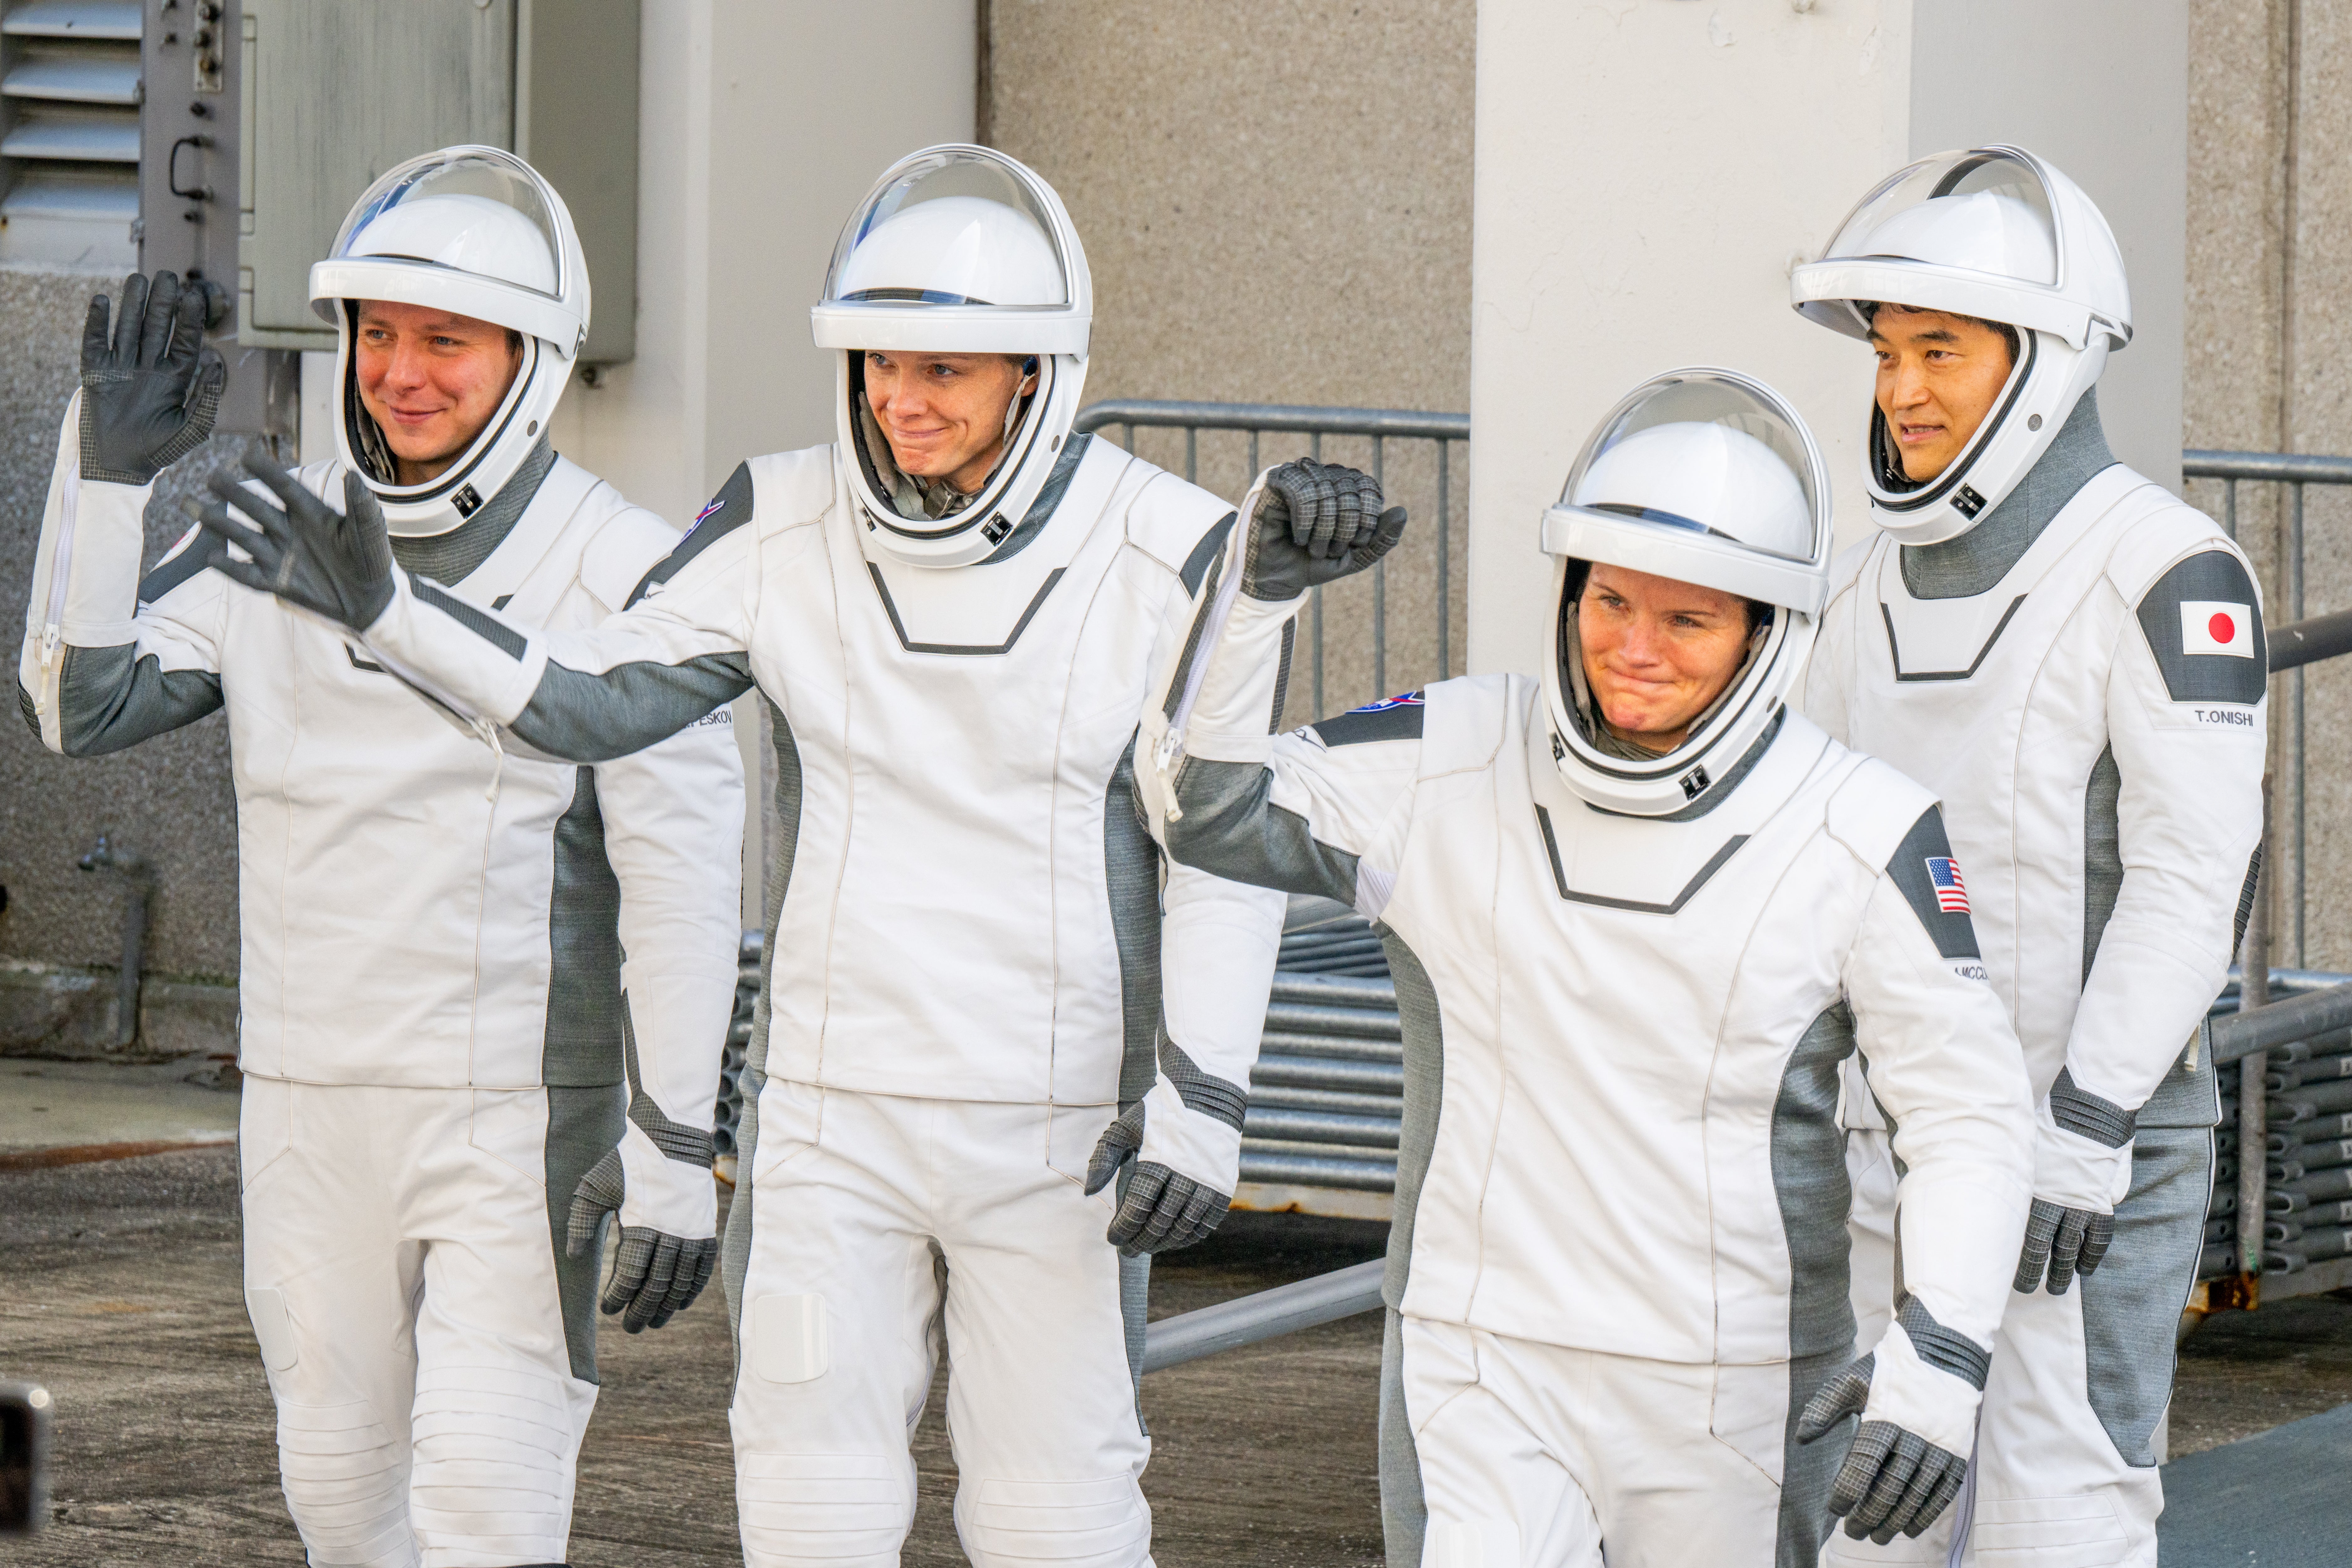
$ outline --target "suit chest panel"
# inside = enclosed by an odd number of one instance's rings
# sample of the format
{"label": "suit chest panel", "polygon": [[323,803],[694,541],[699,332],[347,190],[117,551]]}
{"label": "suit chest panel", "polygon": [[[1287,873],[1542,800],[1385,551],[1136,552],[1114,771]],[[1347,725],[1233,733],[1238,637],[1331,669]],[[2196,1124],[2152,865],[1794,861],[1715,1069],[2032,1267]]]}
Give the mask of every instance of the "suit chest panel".
{"label": "suit chest panel", "polygon": [[1904,587],[1896,549],[1883,542],[1865,565],[1853,601],[1856,677],[1850,700],[1850,744],[1894,764],[1966,814],[1973,804],[2011,797],[2024,770],[2033,777],[2083,781],[2105,742],[2105,693],[2126,610],[2104,580],[2113,526],[2101,521],[2068,545],[2054,538],[2065,521],[2063,515],[2007,577],[1985,595],[1949,600],[1915,600]]}
{"label": "suit chest panel", "polygon": [[[1696,1110],[1719,1044],[1749,1039],[1777,1047],[1768,1071],[1777,1082],[1779,1054],[1841,991],[1838,971],[1871,884],[1843,850],[1823,841],[1818,801],[1795,800],[1742,819],[1736,798],[1707,816],[1680,824],[1604,817],[1560,790],[1529,783],[1528,769],[1500,758],[1482,801],[1445,801],[1423,789],[1392,925],[1423,931],[1433,948],[1483,953],[1489,973],[1457,973],[1454,990],[1495,995],[1487,1040],[1506,1056],[1585,1091],[1654,1097]],[[1445,889],[1444,907],[1423,901],[1421,888]],[[1487,879],[1465,880],[1465,870],[1492,868]]]}

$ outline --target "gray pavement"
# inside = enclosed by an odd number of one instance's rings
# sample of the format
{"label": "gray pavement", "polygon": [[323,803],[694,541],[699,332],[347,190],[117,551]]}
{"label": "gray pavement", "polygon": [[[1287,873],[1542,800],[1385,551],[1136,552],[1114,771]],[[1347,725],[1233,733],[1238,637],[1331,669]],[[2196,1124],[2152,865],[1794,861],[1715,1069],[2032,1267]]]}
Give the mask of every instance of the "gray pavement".
{"label": "gray pavement", "polygon": [[[301,1556],[276,1485],[272,1410],[241,1301],[235,1152],[236,1093],[202,1086],[215,1069],[194,1058],[145,1068],[0,1059],[0,1379],[34,1378],[58,1396],[53,1524],[41,1537],[0,1550],[9,1568],[166,1562],[294,1564]],[[1144,1388],[1156,1453],[1146,1479],[1161,1568],[1254,1564],[1367,1568],[1382,1562],[1374,1469],[1379,1320],[1367,1316],[1151,1375]],[[2168,1568],[2352,1563],[2335,1489],[2352,1453],[2352,1300],[2319,1296],[2213,1318],[2183,1346],[2172,1423],[2165,1561]],[[601,1336],[604,1392],[583,1450],[572,1560],[580,1568],[739,1562],[725,1408],[732,1365],[724,1308],[715,1292],[660,1332]],[[1368,1222],[1237,1214],[1210,1243],[1159,1261],[1153,1281],[1154,1317],[1206,1305],[1378,1256],[1386,1227]],[[938,1388],[915,1437],[921,1503],[904,1561],[912,1568],[961,1563],[950,1515],[955,1477]],[[212,1144],[138,1157],[67,1163],[97,1144]]]}
{"label": "gray pavement", "polygon": [[[215,1143],[235,1139],[238,1105],[233,1069],[224,1076],[221,1064],[196,1057],[147,1067],[0,1058],[0,1157],[48,1150],[127,1142]],[[225,1077],[233,1089],[215,1088]]]}

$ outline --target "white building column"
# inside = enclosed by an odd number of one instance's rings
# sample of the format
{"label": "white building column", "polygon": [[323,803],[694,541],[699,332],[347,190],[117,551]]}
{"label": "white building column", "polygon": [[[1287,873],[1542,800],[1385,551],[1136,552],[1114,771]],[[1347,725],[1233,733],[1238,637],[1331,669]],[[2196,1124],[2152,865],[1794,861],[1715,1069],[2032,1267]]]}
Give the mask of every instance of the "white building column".
{"label": "white building column", "polygon": [[2136,337],[2108,367],[2099,395],[2111,443],[2120,459],[2177,489],[2179,469],[2186,171],[2187,0],[1628,0],[1566,6],[1550,0],[1479,0],[1473,275],[1470,668],[1535,671],[1544,646],[1550,577],[1537,544],[1538,521],[1593,423],[1642,379],[1681,364],[1717,363],[1756,374],[1790,397],[1815,429],[1836,484],[1840,542],[1857,540],[1870,524],[1859,479],[1873,365],[1866,347],[1799,319],[1787,304],[1789,268],[1814,257],[1853,204],[1878,179],[1916,156],[1983,142],[2016,142],[2053,160],[2098,201],[2116,232],[2131,275]]}
{"label": "white building column", "polygon": [[[643,0],[636,358],[604,371],[596,386],[573,385],[550,428],[556,447],[682,528],[742,459],[832,440],[834,364],[811,342],[809,318],[837,236],[857,201],[891,162],[927,144],[971,141],[974,127],[977,36],[973,0],[863,0],[856,5],[781,5],[770,0]],[[770,770],[755,700],[738,702],[736,729],[753,796],[746,837],[745,921],[760,924]]]}

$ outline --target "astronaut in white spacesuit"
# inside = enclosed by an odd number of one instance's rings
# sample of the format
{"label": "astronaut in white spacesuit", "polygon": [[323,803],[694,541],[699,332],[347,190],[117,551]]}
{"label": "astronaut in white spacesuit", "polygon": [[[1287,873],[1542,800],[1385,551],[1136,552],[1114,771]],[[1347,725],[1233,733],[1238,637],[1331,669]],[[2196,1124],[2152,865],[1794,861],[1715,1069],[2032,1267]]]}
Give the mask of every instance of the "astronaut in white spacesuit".
{"label": "astronaut in white spacesuit", "polygon": [[1132,798],[1135,740],[1153,671],[1191,632],[1192,593],[1231,529],[1228,504],[1072,427],[1085,371],[1092,304],[1084,252],[1057,195],[1030,170],[990,150],[954,145],[918,153],[888,170],[845,229],[813,321],[817,344],[838,352],[836,443],[742,464],[630,609],[592,631],[541,631],[416,593],[384,563],[374,529],[313,504],[206,520],[257,557],[238,569],[360,632],[367,653],[540,751],[583,760],[625,753],[757,686],[773,719],[780,831],[770,872],[769,972],[749,1058],[742,1154],[722,1267],[739,1336],[732,1421],[744,1553],[752,1565],[895,1563],[916,1502],[908,1438],[946,1339],[961,1541],[978,1565],[1147,1563],[1150,1517],[1138,1481],[1150,1448],[1136,1401],[1148,1253],[1196,1241],[1220,1222],[1238,1180],[1240,1129],[1284,912],[1281,897],[1161,864]]}
{"label": "astronaut in white spacesuit", "polygon": [[[2250,909],[2261,824],[2267,661],[2259,592],[2238,549],[2211,521],[2111,457],[2093,390],[2109,353],[2130,339],[2129,295],[2118,247],[2097,207],[2057,170],[2024,150],[1991,145],[1921,160],[1888,178],[1853,210],[1819,260],[1793,273],[1793,303],[1809,318],[1872,344],[1879,363],[1864,474],[1878,533],[1840,559],[1805,694],[1806,712],[1840,740],[1903,768],[1941,798],[1991,981],[2022,1042],[2036,1099],[2034,1210],[1988,1387],[1964,1563],[2154,1564],[2162,1491],[2151,1441],[2170,1396],[2175,1325],[2195,1278],[2210,1184],[2217,1088],[2195,1039]],[[1875,1258],[1854,1279],[1862,1316],[1882,1315],[1911,1258],[1893,1259],[1886,1125],[1864,1086],[1849,1083],[1858,1236]],[[1945,1563],[1949,1524],[1912,1543],[1833,1542],[1828,1561]]]}
{"label": "astronaut in white spacesuit", "polygon": [[[203,438],[218,380],[199,363],[200,298],[167,273],[129,282],[110,335],[107,300],[96,299],[45,518],[19,675],[22,705],[44,743],[70,757],[103,755],[226,709],[241,850],[240,1127],[247,1300],[278,1406],[283,1490],[314,1565],[554,1563],[566,1553],[576,1449],[595,1399],[596,1232],[616,1208],[623,1239],[605,1305],[634,1331],[685,1308],[710,1274],[717,1249],[709,1127],[736,972],[742,799],[740,757],[724,723],[699,726],[634,756],[585,768],[496,753],[395,678],[340,628],[206,569],[224,557],[199,528],[142,579],[142,515],[156,473]],[[391,528],[386,557],[428,602],[458,584],[530,627],[594,625],[675,545],[677,531],[551,451],[545,434],[589,320],[589,285],[571,221],[555,192],[511,153],[461,146],[402,163],[363,195],[310,279],[315,308],[338,329],[336,456],[278,480],[305,496],[332,493]]]}
{"label": "astronaut in white spacesuit", "polygon": [[[1287,632],[1310,587],[1375,560],[1392,536],[1366,531],[1319,540],[1292,526],[1302,475],[1274,471],[1198,594],[1207,629],[1162,670],[1141,786],[1173,859],[1237,879],[1349,901],[1385,931],[1404,1024],[1408,1085],[1390,1264],[1381,1432],[1383,1505],[1395,1568],[1538,1568],[1697,1563],[1811,1568],[1834,1513],[1885,1537],[1925,1528],[1959,1489],[1990,1351],[2028,1209],[2029,1101],[2020,1050],[1984,975],[1933,795],[1882,763],[1850,752],[1786,707],[1828,585],[1829,489],[1810,434],[1770,389],[1728,371],[1685,370],[1637,388],[1595,430],[1541,527],[1556,584],[1542,675],[1461,678],[1276,737]],[[1901,1310],[1859,1362],[1848,1296],[1840,1066],[1857,1056],[1898,1120],[1908,1266]]]}

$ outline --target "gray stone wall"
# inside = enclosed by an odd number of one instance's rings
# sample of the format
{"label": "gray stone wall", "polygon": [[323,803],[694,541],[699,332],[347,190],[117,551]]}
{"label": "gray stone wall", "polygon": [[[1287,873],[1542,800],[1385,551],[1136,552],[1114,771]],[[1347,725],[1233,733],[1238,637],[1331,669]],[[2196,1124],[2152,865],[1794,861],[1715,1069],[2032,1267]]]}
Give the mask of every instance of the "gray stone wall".
{"label": "gray stone wall", "polygon": [[[2341,306],[2352,283],[2352,165],[2340,153],[2352,126],[2352,104],[2340,89],[2352,67],[2352,0],[2192,0],[2190,17],[2189,220],[2184,445],[2191,447],[2352,455],[2352,321]],[[2339,661],[2314,667],[2303,676],[2304,798],[2297,800],[2295,677],[2274,678],[2272,689],[2277,873],[2273,883],[2274,963],[2352,971],[2352,668]],[[2302,616],[2352,608],[2352,490],[2314,486],[2304,506]],[[2293,509],[2279,486],[2238,486],[2236,531],[2255,563],[2273,623],[2296,618]],[[2219,481],[2190,481],[2190,500],[2226,521],[2230,498]],[[2300,839],[2306,846],[2298,900],[2295,864]],[[2128,353],[2116,361],[2116,374],[2129,374]]]}
{"label": "gray stone wall", "polygon": [[[0,958],[72,965],[112,965],[119,957],[123,882],[114,875],[81,873],[75,863],[100,832],[144,854],[159,871],[147,961],[150,972],[193,977],[233,977],[238,952],[234,808],[225,723],[219,715],[115,757],[70,762],[45,750],[16,716],[13,700],[7,722],[0,725],[0,882],[7,889],[7,908],[0,916]],[[0,340],[10,374],[0,392],[0,605],[7,616],[11,684],[46,494],[65,407],[76,384],[81,324],[91,293],[116,286],[88,275],[0,270]],[[241,438],[216,437],[166,476],[147,517],[147,558],[152,563],[187,526],[176,501],[195,490],[214,466],[241,448]]]}
{"label": "gray stone wall", "polygon": [[[981,135],[1035,168],[1062,194],[1087,247],[1095,286],[1095,322],[1086,395],[1462,410],[1468,408],[1475,7],[1454,0],[1372,0],[1340,7],[1298,0],[1215,0],[1173,6],[1149,0],[992,0]],[[1326,603],[1326,711],[1435,678],[1437,473],[1433,447],[1411,441],[1383,452],[1389,490],[1415,512],[1414,530],[1387,574],[1387,667],[1375,682],[1368,581],[1333,588]],[[1467,453],[1456,447],[1449,465],[1451,670],[1464,668]],[[1251,477],[1244,437],[1202,437],[1197,458],[1200,482],[1236,500]],[[1186,466],[1182,437],[1142,433],[1138,451],[1181,474]],[[1313,718],[1309,662],[1292,683],[1291,721]],[[1325,457],[1370,467],[1369,443],[1331,442]],[[1258,454],[1261,466],[1305,449],[1270,437]]]}

